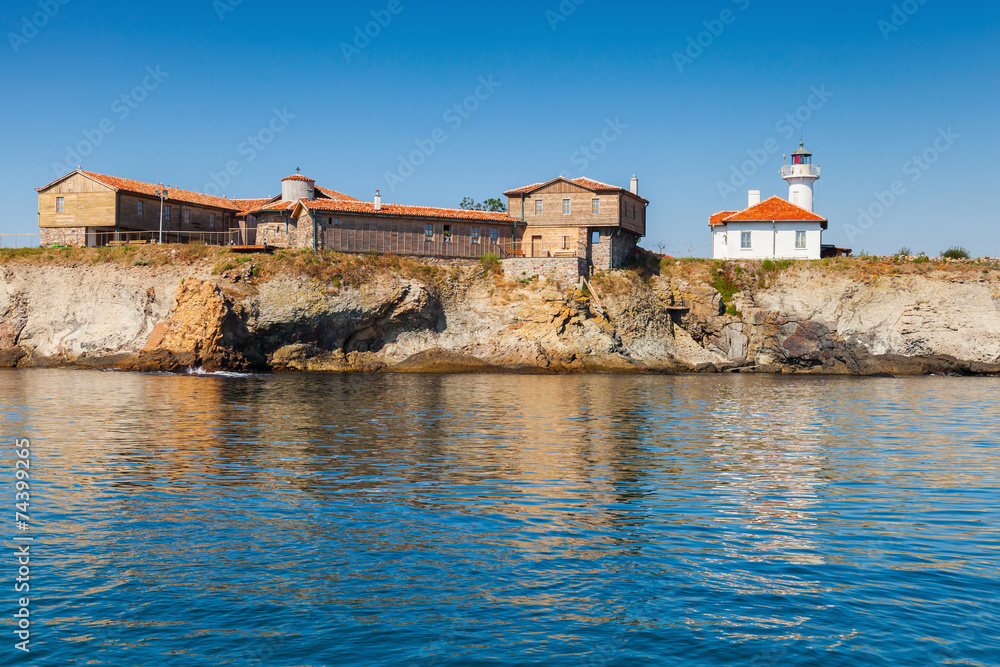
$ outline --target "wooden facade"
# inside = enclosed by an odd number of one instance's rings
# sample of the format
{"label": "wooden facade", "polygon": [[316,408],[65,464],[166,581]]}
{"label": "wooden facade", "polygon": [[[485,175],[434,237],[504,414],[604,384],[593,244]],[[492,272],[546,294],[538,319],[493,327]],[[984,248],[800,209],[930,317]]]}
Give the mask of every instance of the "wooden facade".
{"label": "wooden facade", "polygon": [[[86,245],[104,245],[116,238],[134,238],[146,233],[149,239],[161,230],[161,199],[154,195],[116,187],[110,184],[120,179],[110,179],[106,183],[85,172],[78,170],[38,190],[39,206],[38,212],[43,244],[64,243],[70,239],[85,238]],[[201,239],[219,242],[231,228],[242,224],[239,205],[228,200],[167,188],[173,195],[164,200],[162,228],[169,238],[177,240],[194,240]],[[143,189],[154,189],[159,186],[139,183]],[[202,204],[190,199],[202,199]]]}
{"label": "wooden facade", "polygon": [[624,264],[638,242],[646,234],[646,209],[649,202],[631,191],[585,179],[557,178],[550,182],[507,192],[509,215],[524,221],[517,254],[537,258],[577,257],[586,260],[589,266],[598,270],[618,268]]}

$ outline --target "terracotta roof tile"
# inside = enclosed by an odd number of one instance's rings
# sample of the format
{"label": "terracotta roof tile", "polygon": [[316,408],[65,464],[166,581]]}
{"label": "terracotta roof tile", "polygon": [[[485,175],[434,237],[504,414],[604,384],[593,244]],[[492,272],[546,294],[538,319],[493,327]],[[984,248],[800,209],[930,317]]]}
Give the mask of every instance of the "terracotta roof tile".
{"label": "terracotta roof tile", "polygon": [[828,220],[818,215],[776,196],[774,196],[752,207],[725,217],[715,221],[719,214],[712,216],[710,224],[714,225],[732,222],[779,222],[784,221],[807,222],[820,222],[828,225]]}
{"label": "terracotta roof tile", "polygon": [[724,224],[724,220],[729,217],[736,214],[738,211],[722,211],[710,217],[710,226],[714,226]]}
{"label": "terracotta roof tile", "polygon": [[[531,185],[509,190],[504,193],[507,196],[530,193],[543,187],[560,180],[565,180],[584,188],[598,192],[611,192],[632,194],[630,190],[618,186],[612,185],[584,177],[573,179],[565,179],[561,177],[542,183],[536,183]],[[648,203],[645,199],[636,195],[642,201]]]}
{"label": "terracotta roof tile", "polygon": [[[171,187],[165,187],[169,192],[169,201],[184,202],[203,206],[236,211],[241,209],[233,200],[222,197],[208,195]],[[156,197],[156,192],[161,186],[153,184],[80,170],[83,174],[111,188],[152,197]]]}
{"label": "terracotta roof tile", "polygon": [[339,199],[353,201],[358,201],[357,199],[348,195],[332,190],[318,186],[316,186],[316,190],[329,197],[333,199]]}
{"label": "terracotta roof tile", "polygon": [[[376,211],[374,203],[342,199],[320,199],[318,200],[302,200],[303,205],[313,211],[324,211],[348,214],[355,213],[360,214],[402,217],[437,218],[443,219],[472,220],[510,224],[518,224],[520,220],[512,218],[503,213],[432,207],[426,207],[390,204],[383,204],[380,210]],[[247,213],[289,210],[300,202],[278,202]]]}
{"label": "terracotta roof tile", "polygon": [[297,181],[316,182],[312,179],[299,174],[295,174],[282,179],[284,181],[288,181],[292,180]]}

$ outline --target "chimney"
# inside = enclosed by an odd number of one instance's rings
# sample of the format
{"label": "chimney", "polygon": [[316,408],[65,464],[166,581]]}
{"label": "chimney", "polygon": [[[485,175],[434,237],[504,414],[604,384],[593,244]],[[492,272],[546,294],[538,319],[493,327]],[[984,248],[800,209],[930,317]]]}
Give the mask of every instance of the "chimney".
{"label": "chimney", "polygon": [[382,197],[380,191],[376,191],[374,199],[374,207],[376,211],[380,211],[382,207]]}
{"label": "chimney", "polygon": [[638,179],[634,174],[631,180],[631,193],[638,196]]}
{"label": "chimney", "polygon": [[761,203],[761,191],[757,190],[749,190],[748,204],[748,208],[755,206]]}

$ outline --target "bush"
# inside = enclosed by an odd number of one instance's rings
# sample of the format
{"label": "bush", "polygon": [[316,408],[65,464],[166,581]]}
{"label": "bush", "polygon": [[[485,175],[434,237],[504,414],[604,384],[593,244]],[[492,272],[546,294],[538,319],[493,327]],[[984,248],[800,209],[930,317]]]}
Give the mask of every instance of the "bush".
{"label": "bush", "polygon": [[913,255],[912,250],[908,247],[905,246],[901,248],[897,254],[900,256],[907,257]]}
{"label": "bush", "polygon": [[492,253],[484,255],[480,260],[484,270],[488,273],[499,274],[502,272],[502,267],[500,259],[497,255]]}
{"label": "bush", "polygon": [[942,258],[953,259],[970,259],[970,255],[967,249],[962,247],[954,246],[940,254]]}

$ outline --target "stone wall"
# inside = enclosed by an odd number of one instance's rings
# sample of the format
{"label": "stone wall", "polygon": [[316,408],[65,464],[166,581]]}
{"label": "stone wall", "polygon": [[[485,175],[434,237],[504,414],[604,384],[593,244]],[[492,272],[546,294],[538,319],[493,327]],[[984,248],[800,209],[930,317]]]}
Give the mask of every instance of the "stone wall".
{"label": "stone wall", "polygon": [[567,286],[580,283],[580,278],[587,274],[586,267],[586,261],[580,258],[571,257],[569,258],[515,258],[502,260],[505,277],[510,280],[519,280],[536,276],[553,280]]}
{"label": "stone wall", "polygon": [[58,245],[77,246],[85,246],[87,243],[86,227],[71,227],[69,228],[40,228],[41,245],[46,246]]}

